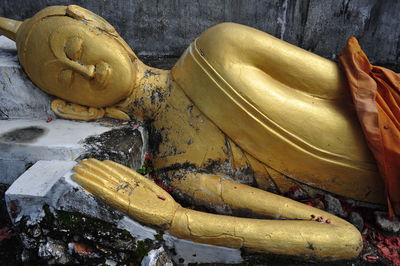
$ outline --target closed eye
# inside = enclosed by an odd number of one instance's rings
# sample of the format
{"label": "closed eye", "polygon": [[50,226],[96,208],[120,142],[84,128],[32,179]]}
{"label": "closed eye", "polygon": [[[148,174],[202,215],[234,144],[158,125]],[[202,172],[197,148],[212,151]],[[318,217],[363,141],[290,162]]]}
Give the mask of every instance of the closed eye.
{"label": "closed eye", "polygon": [[64,50],[67,57],[68,58],[73,61],[77,61],[81,59],[83,51],[83,41],[81,38],[77,37],[73,37],[68,39],[65,45]]}

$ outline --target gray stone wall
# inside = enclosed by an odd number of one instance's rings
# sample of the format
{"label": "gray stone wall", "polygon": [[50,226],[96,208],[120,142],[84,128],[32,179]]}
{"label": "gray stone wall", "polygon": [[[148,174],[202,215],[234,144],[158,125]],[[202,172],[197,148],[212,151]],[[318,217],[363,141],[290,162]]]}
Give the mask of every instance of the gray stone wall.
{"label": "gray stone wall", "polygon": [[400,21],[399,17],[400,1],[395,0],[261,0],[115,0],[0,0],[0,15],[16,19],[23,19],[30,16],[42,8],[51,5],[59,5],[76,4],[87,8],[99,14],[111,22],[139,56],[178,57],[192,40],[208,27],[221,22],[230,21],[248,25],[272,34],[279,38],[328,58],[336,59],[349,36],[356,36],[373,62],[395,67],[400,65]]}

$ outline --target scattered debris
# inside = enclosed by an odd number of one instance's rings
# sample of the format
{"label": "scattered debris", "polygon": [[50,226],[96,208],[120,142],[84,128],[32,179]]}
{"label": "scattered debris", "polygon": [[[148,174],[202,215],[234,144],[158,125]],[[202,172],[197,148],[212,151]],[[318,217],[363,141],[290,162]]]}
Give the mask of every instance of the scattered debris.
{"label": "scattered debris", "polygon": [[157,196],[158,198],[164,201],[165,199],[166,201],[166,198],[162,196],[158,195]]}
{"label": "scattered debris", "polygon": [[3,239],[10,239],[11,237],[15,236],[15,235],[10,228],[6,227],[2,228],[0,228],[0,240]]}
{"label": "scattered debris", "polygon": [[71,263],[71,257],[67,252],[67,250],[62,241],[60,241],[54,240],[48,237],[47,242],[43,243],[40,243],[38,250],[38,256],[43,259],[47,260],[49,265],[56,264],[66,264]]}
{"label": "scattered debris", "polygon": [[330,213],[343,218],[347,217],[348,214],[343,210],[341,203],[338,199],[329,194],[326,194],[324,199],[325,203],[326,211]]}
{"label": "scattered debris", "polygon": [[364,227],[364,221],[360,214],[356,212],[352,211],[354,212],[350,212],[348,219],[350,223],[351,223],[360,231],[362,231]]}
{"label": "scattered debris", "polygon": [[374,263],[378,261],[379,257],[375,255],[372,255],[372,252],[368,253],[363,255],[363,259],[368,262]]}
{"label": "scattered debris", "polygon": [[286,196],[292,199],[297,200],[301,200],[310,198],[307,192],[305,191],[301,188],[297,186],[291,186],[288,191],[285,195]]}
{"label": "scattered debris", "polygon": [[148,254],[148,255],[144,257],[141,263],[142,266],[155,266],[162,265],[169,266],[173,266],[173,264],[170,258],[166,252],[165,251],[163,247],[160,248],[155,250],[151,250]]}
{"label": "scattered debris", "polygon": [[363,234],[364,243],[368,243],[374,246],[377,250],[372,257],[371,252],[364,255],[363,259],[370,262],[377,261],[375,258],[377,256],[379,260],[379,255],[390,263],[388,265],[400,266],[400,253],[399,255],[400,247],[400,236],[387,236],[382,233],[380,233],[375,229],[366,224],[367,229]]}
{"label": "scattered debris", "polygon": [[399,219],[395,216],[391,219],[392,218],[389,218],[387,213],[383,212],[376,211],[374,214],[375,214],[376,222],[379,226],[382,229],[388,232],[391,232],[396,233],[400,231],[400,223]]}
{"label": "scattered debris", "polygon": [[94,252],[93,248],[87,245],[81,243],[75,242],[71,244],[72,245],[74,252],[78,254],[83,257],[93,258],[97,258],[100,256]]}

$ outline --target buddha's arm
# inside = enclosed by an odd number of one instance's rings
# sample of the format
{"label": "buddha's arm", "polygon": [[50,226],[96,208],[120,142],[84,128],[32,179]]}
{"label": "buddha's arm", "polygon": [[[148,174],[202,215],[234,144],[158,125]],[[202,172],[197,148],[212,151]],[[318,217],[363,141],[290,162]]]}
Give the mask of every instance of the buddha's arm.
{"label": "buddha's arm", "polygon": [[[278,254],[311,256],[319,258],[346,259],[356,257],[361,250],[362,242],[359,233],[355,228],[339,219],[334,217],[331,224],[312,221],[289,221],[250,219],[211,214],[196,211],[183,208],[167,193],[155,184],[134,171],[123,166],[110,161],[99,162],[93,159],[81,162],[81,166],[74,168],[76,172],[73,178],[91,192],[102,198],[115,207],[141,222],[158,226],[167,230],[175,236],[199,242],[237,248],[247,248],[251,250],[274,253]],[[283,204],[292,204],[290,200],[276,196],[269,199],[278,200]],[[249,194],[244,190],[237,194],[243,200]],[[272,209],[270,213],[277,211]],[[318,209],[314,213],[318,214]]]}

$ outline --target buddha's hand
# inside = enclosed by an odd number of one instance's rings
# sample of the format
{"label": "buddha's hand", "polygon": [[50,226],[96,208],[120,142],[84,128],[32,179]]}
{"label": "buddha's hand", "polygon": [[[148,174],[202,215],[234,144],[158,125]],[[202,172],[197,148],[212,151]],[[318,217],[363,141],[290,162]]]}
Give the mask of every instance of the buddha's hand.
{"label": "buddha's hand", "polygon": [[171,223],[176,211],[180,206],[169,194],[152,181],[147,179],[135,171],[117,163],[110,161],[99,161],[95,159],[88,159],[80,162],[79,166],[74,167],[75,173],[72,178],[90,192],[106,201],[108,203],[136,220],[146,224],[160,226],[167,229]]}
{"label": "buddha's hand", "polygon": [[86,107],[81,105],[72,103],[68,103],[63,100],[59,99],[52,100],[51,107],[52,111],[57,115],[63,118],[77,120],[93,120],[101,118],[105,116],[105,110],[101,108]]}

